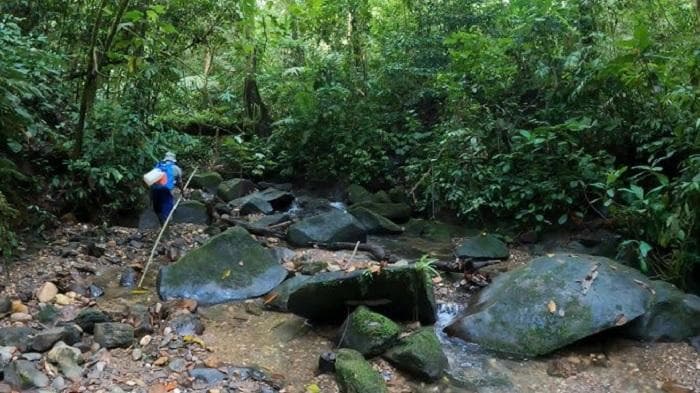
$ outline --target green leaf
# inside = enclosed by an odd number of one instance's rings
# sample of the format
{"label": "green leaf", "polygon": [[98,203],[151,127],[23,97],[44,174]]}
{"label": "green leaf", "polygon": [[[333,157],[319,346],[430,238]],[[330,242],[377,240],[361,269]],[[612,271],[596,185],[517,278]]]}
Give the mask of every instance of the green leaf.
{"label": "green leaf", "polygon": [[559,225],[564,225],[568,220],[568,215],[566,214],[564,214],[560,216],[558,220]]}

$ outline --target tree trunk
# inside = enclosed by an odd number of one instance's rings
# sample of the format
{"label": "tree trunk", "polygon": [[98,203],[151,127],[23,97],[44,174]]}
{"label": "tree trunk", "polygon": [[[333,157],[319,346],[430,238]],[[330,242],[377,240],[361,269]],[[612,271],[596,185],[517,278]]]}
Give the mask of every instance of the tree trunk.
{"label": "tree trunk", "polygon": [[257,135],[263,137],[269,136],[271,132],[271,119],[268,110],[261,97],[255,76],[257,71],[257,46],[253,51],[251,60],[252,66],[252,70],[246,77],[244,81],[244,88],[243,97],[247,117],[255,123],[255,130]]}
{"label": "tree trunk", "polygon": [[83,151],[85,123],[88,115],[93,105],[97,92],[99,71],[109,51],[118,30],[119,24],[130,0],[121,0],[109,31],[107,38],[101,51],[97,50],[97,40],[102,22],[102,14],[107,0],[102,0],[99,7],[91,36],[91,42],[88,57],[85,81],[80,105],[79,118],[76,130],[76,136],[74,156],[79,157]]}

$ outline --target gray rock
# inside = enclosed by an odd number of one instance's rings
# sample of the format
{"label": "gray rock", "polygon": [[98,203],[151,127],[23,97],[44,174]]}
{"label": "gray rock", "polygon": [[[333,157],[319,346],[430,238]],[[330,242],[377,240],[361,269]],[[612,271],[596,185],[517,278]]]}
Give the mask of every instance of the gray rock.
{"label": "gray rock", "polygon": [[296,314],[312,320],[325,321],[339,321],[347,317],[347,306],[368,305],[374,310],[397,320],[407,321],[418,320],[425,324],[433,324],[436,319],[436,309],[432,281],[426,272],[413,266],[389,267],[370,277],[364,276],[362,271],[319,273],[293,287],[287,303],[287,309]]}
{"label": "gray rock", "polygon": [[380,374],[372,368],[371,364],[367,362],[359,352],[349,349],[340,349],[336,355],[335,370],[336,368],[336,378],[341,392],[350,393],[386,393],[388,390],[384,381]]}
{"label": "gray rock", "polygon": [[134,329],[130,324],[120,323],[104,322],[106,323],[98,323],[94,325],[94,339],[101,347],[109,349],[121,347],[127,347],[133,344],[134,338]]}
{"label": "gray rock", "polygon": [[182,336],[189,335],[201,335],[204,331],[204,326],[201,321],[198,315],[189,313],[181,313],[176,315],[170,320],[169,325],[175,333]]}
{"label": "gray rock", "polygon": [[41,331],[36,334],[32,342],[32,349],[39,352],[44,352],[52,348],[57,342],[62,341],[70,345],[74,344],[81,340],[82,332],[76,325],[65,325]]}
{"label": "gray rock", "polygon": [[291,192],[294,186],[290,183],[275,183],[262,181],[258,183],[259,187],[263,190],[267,189],[272,188],[279,190]]}
{"label": "gray rock", "polygon": [[4,295],[0,295],[0,314],[10,313],[12,305],[11,300],[8,296]]}
{"label": "gray rock", "polygon": [[357,184],[351,184],[347,189],[347,199],[350,204],[355,204],[367,201],[372,201],[372,194],[368,190],[361,186]]}
{"label": "gray rock", "polygon": [[692,347],[699,353],[700,353],[700,336],[696,336],[689,339],[689,342]]}
{"label": "gray rock", "polygon": [[4,381],[10,385],[22,389],[43,388],[49,386],[50,381],[46,375],[36,369],[33,363],[26,360],[17,360],[8,365],[4,370]]}
{"label": "gray rock", "polygon": [[201,202],[192,200],[181,202],[173,214],[171,220],[172,224],[185,223],[204,225],[208,225],[210,222],[210,217],[207,206]]}
{"label": "gray rock", "polygon": [[700,334],[700,297],[690,294],[685,294],[670,283],[659,281],[652,281],[651,285],[655,293],[647,312],[627,325],[624,330],[626,334],[636,339],[647,341],[680,341]]}
{"label": "gray rock", "polygon": [[426,327],[406,337],[402,338],[398,344],[387,351],[383,356],[399,369],[407,372],[417,377],[427,381],[436,381],[442,376],[448,366],[448,360],[442,349],[442,347],[433,327]]}
{"label": "gray rock", "polygon": [[380,314],[371,311],[363,306],[359,306],[355,311],[350,314],[340,329],[338,347],[354,349],[366,357],[376,356],[382,353],[396,342],[401,331],[400,327],[390,319]]}
{"label": "gray rock", "polygon": [[489,234],[481,234],[468,239],[467,239],[458,247],[455,253],[457,257],[465,259],[480,260],[505,259],[509,258],[509,251],[507,246],[500,240],[494,236]]}
{"label": "gray rock", "polygon": [[284,281],[270,293],[272,300],[266,303],[266,307],[270,309],[284,312],[288,311],[287,303],[291,294],[299,288],[308,280],[311,279],[311,276],[305,275],[296,275]]}
{"label": "gray rock", "polygon": [[156,213],[154,212],[152,207],[146,207],[141,213],[139,217],[138,228],[139,230],[144,231],[159,229],[161,224],[159,219]]}
{"label": "gray rock", "polygon": [[200,248],[191,251],[175,263],[161,268],[158,279],[158,290],[161,297],[165,300],[180,298],[192,299],[203,305],[208,305],[260,296],[266,294],[275,287],[286,277],[287,273],[273,257],[271,253],[257,242],[242,228],[234,227],[212,238]]}
{"label": "gray rock", "polygon": [[120,275],[120,279],[119,284],[121,287],[128,288],[133,288],[136,284],[138,276],[137,272],[131,267],[127,267],[122,270]]}
{"label": "gray rock", "polygon": [[4,369],[10,362],[17,348],[9,346],[8,347],[4,346],[0,346],[0,370]]}
{"label": "gray rock", "polygon": [[560,255],[535,258],[527,265],[499,276],[485,289],[480,293],[476,303],[468,309],[466,315],[445,329],[449,334],[492,350],[528,356],[542,355],[606,329],[622,325],[644,314],[652,297],[645,276],[635,270],[605,258],[582,255]]}
{"label": "gray rock", "polygon": [[358,241],[365,242],[367,234],[361,223],[350,214],[337,210],[332,212],[319,214],[319,215],[307,218],[291,226],[288,231],[288,239],[291,244],[298,246],[305,246],[316,243],[349,242],[354,242]]}
{"label": "gray rock", "polygon": [[186,370],[187,364],[187,363],[184,359],[180,358],[176,358],[171,361],[168,365],[169,369],[174,372],[180,373]]}
{"label": "gray rock", "polygon": [[134,304],[129,306],[129,318],[131,322],[134,327],[134,331],[135,337],[141,337],[145,335],[150,334],[154,332],[153,326],[151,322],[151,315],[149,310],[147,306],[142,304]]}
{"label": "gray rock", "polygon": [[198,188],[206,191],[209,193],[216,193],[219,185],[223,182],[223,178],[219,173],[215,172],[199,172],[192,177],[191,184],[192,188]]}
{"label": "gray rock", "polygon": [[83,363],[83,359],[81,355],[81,351],[79,349],[71,347],[62,342],[58,342],[47,354],[47,359],[52,363],[58,365],[63,375],[72,381],[76,382],[80,380],[84,370],[78,365]]}
{"label": "gray rock", "polygon": [[403,228],[399,226],[387,218],[384,217],[363,207],[354,207],[349,209],[349,211],[365,228],[369,234],[399,234],[403,232]]}
{"label": "gray rock", "polygon": [[219,383],[225,379],[226,376],[227,375],[216,369],[210,368],[194,368],[189,371],[190,377],[194,378],[196,382],[209,386]]}
{"label": "gray rock", "polygon": [[280,263],[284,263],[290,261],[295,257],[296,253],[292,250],[288,248],[284,247],[275,247],[270,249],[270,251],[275,259]]}
{"label": "gray rock", "polygon": [[254,183],[246,179],[236,178],[235,179],[227,180],[220,183],[217,189],[217,194],[225,203],[252,193],[256,187]]}
{"label": "gray rock", "polygon": [[29,352],[27,353],[23,353],[21,356],[22,359],[27,360],[33,362],[41,360],[43,354],[34,352]]}
{"label": "gray rock", "polygon": [[[251,214],[243,212],[243,207],[253,201],[257,208],[261,213],[268,214],[272,213],[272,211],[282,211],[287,209],[294,200],[294,195],[289,192],[273,189],[266,189],[266,190],[258,192],[236,199],[231,202],[232,206],[241,208],[241,214]],[[267,209],[268,204],[271,210]],[[268,213],[264,213],[264,211],[269,211]],[[250,207],[252,210],[254,207]]]}
{"label": "gray rock", "polygon": [[9,346],[16,347],[19,351],[24,352],[31,348],[32,338],[36,332],[34,329],[26,327],[7,327],[3,328],[0,328],[0,346]]}
{"label": "gray rock", "polygon": [[38,313],[37,314],[37,320],[44,324],[52,324],[58,317],[59,311],[54,305],[50,304],[45,304],[41,305]]}
{"label": "gray rock", "polygon": [[252,196],[246,198],[245,202],[240,205],[239,210],[240,215],[262,214],[266,215],[274,212],[272,205],[265,200],[252,194]]}
{"label": "gray rock", "polygon": [[96,323],[111,322],[111,318],[104,313],[98,309],[94,308],[87,308],[82,310],[81,310],[77,316],[73,321],[76,324],[85,332],[89,333],[93,333],[94,327]]}

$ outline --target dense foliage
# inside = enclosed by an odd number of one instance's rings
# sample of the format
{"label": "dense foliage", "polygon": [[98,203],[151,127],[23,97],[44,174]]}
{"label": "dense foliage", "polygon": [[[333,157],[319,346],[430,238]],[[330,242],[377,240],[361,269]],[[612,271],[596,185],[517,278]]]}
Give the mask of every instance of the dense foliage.
{"label": "dense foliage", "polygon": [[12,239],[12,223],[35,223],[38,212],[74,213],[84,219],[106,219],[139,203],[143,189],[138,178],[167,149],[175,149],[188,165],[215,167],[229,174],[314,181],[358,182],[373,188],[402,187],[427,215],[446,208],[471,221],[515,220],[522,228],[539,230],[600,219],[626,235],[626,246],[644,270],[683,283],[700,264],[698,207],[700,203],[700,107],[700,22],[695,1],[558,0],[274,0],[92,0],[83,2],[7,0],[0,3],[0,132],[6,142],[0,147],[0,246],[6,251]]}

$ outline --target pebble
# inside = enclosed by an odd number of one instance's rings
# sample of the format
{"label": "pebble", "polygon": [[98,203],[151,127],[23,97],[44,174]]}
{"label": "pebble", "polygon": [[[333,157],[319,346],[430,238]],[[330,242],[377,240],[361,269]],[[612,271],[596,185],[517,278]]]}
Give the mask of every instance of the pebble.
{"label": "pebble", "polygon": [[183,359],[178,358],[170,362],[168,367],[174,372],[180,373],[184,371],[185,371],[187,364],[185,360]]}
{"label": "pebble", "polygon": [[139,343],[142,347],[147,346],[152,340],[152,336],[148,335],[146,335],[142,337]]}
{"label": "pebble", "polygon": [[26,360],[31,361],[37,361],[41,359],[42,355],[39,353],[25,353],[20,356]]}
{"label": "pebble", "polygon": [[27,322],[32,320],[32,316],[30,314],[22,312],[18,312],[11,314],[10,318],[12,321],[19,322]]}
{"label": "pebble", "polygon": [[29,311],[28,307],[18,300],[14,300],[13,302],[12,300],[12,312],[15,313],[25,313],[25,314],[29,313]]}
{"label": "pebble", "polygon": [[59,305],[68,305],[72,304],[74,300],[68,296],[63,294],[57,294],[55,297],[55,303]]}
{"label": "pebble", "polygon": [[137,361],[141,359],[142,355],[142,353],[141,349],[136,348],[138,349],[134,349],[132,353],[132,359],[135,361]]}
{"label": "pebble", "polygon": [[37,292],[37,298],[40,302],[44,303],[48,303],[52,301],[58,293],[58,289],[54,283],[50,282],[45,282],[40,288]]}
{"label": "pebble", "polygon": [[169,360],[167,356],[162,356],[155,360],[153,363],[154,366],[162,366],[168,363],[168,359]]}

